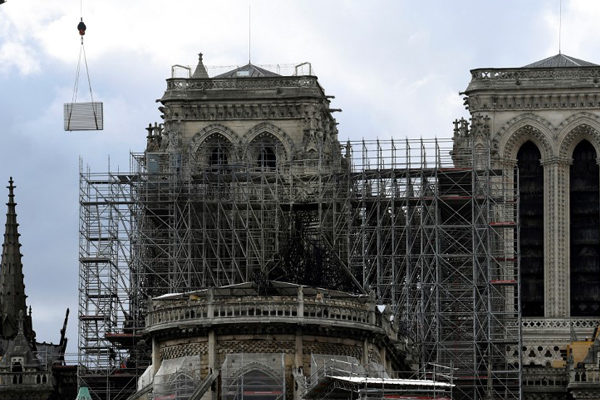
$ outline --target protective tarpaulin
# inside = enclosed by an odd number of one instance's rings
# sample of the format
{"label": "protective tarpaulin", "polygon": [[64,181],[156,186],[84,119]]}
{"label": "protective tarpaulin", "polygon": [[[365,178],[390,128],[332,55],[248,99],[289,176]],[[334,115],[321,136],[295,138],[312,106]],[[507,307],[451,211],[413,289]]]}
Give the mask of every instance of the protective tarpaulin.
{"label": "protective tarpaulin", "polygon": [[153,396],[153,400],[185,400],[189,399],[198,384],[201,382],[200,371],[201,366],[200,357],[188,356],[171,359],[163,360],[159,369],[154,377]]}

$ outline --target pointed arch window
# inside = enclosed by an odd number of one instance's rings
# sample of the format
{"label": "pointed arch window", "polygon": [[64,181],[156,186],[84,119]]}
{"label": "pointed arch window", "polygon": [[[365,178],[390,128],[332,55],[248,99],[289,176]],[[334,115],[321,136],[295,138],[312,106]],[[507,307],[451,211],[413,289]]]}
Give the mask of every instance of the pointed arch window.
{"label": "pointed arch window", "polygon": [[596,159],[596,150],[589,141],[583,140],[574,148],[570,170],[570,308],[571,316],[600,316],[600,222],[599,171]]}
{"label": "pointed arch window", "polygon": [[521,309],[523,317],[537,317],[544,316],[544,245],[543,169],[540,162],[541,156],[539,149],[533,142],[528,141],[522,145],[517,154],[520,205],[519,209],[520,235],[521,284],[520,289]]}
{"label": "pointed arch window", "polygon": [[257,163],[260,168],[273,169],[276,167],[277,159],[275,148],[271,145],[262,145],[259,150]]}
{"label": "pointed arch window", "polygon": [[211,149],[209,160],[209,166],[223,166],[228,164],[228,157],[227,150],[224,145],[219,144]]}

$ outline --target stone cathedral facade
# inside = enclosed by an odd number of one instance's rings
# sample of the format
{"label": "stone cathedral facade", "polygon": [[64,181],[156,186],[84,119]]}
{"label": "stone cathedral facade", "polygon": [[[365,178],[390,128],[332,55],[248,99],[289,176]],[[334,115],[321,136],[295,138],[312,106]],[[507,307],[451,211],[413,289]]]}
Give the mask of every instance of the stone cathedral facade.
{"label": "stone cathedral facade", "polygon": [[[573,398],[598,398],[600,394],[597,331],[600,320],[600,219],[598,155],[600,151],[600,66],[561,54],[518,68],[492,68],[471,70],[472,79],[464,93],[466,106],[472,117],[485,120],[491,136],[492,157],[508,165],[497,165],[498,169],[517,166],[520,204],[519,211],[520,283],[522,336],[523,398],[566,398],[568,391]],[[458,122],[454,137],[456,149],[464,138]]]}

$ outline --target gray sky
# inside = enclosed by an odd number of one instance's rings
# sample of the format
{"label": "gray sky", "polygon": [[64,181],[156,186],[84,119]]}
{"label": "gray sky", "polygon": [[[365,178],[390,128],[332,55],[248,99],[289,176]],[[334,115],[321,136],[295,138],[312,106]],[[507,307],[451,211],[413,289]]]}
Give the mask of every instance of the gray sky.
{"label": "gray sky", "polygon": [[[65,307],[70,307],[70,351],[76,351],[78,260],[78,185],[79,157],[95,171],[107,171],[109,156],[112,168],[129,169],[129,151],[143,151],[147,124],[160,120],[155,100],[161,96],[172,64],[195,65],[199,51],[208,66],[243,65],[248,61],[248,0],[166,0],[83,0],[83,16],[88,28],[85,38],[94,96],[104,103],[105,131],[67,133],[63,131],[63,103],[71,101],[79,44],[76,28],[80,15],[80,0],[8,0],[0,9],[0,181],[15,177],[26,287],[39,340],[57,341]],[[558,53],[559,0],[420,0],[303,0],[252,0],[252,61],[256,64],[295,64],[309,60],[327,93],[335,96],[332,107],[344,109],[338,115],[340,140],[365,138],[450,137],[453,119],[466,115],[458,92],[467,88],[470,69],[478,67],[517,67]],[[596,0],[563,0],[562,53],[600,64],[600,33],[596,25],[600,17],[600,3]],[[85,99],[88,94],[82,89],[78,98]]]}

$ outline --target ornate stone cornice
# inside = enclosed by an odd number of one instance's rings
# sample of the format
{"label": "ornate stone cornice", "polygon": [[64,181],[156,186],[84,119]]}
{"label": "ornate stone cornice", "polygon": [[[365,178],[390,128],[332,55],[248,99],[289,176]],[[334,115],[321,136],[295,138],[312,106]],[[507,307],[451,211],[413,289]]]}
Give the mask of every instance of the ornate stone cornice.
{"label": "ornate stone cornice", "polygon": [[271,120],[294,119],[305,119],[309,120],[319,116],[322,120],[335,125],[335,120],[332,116],[329,109],[325,104],[319,103],[300,103],[284,101],[282,102],[266,102],[222,103],[199,103],[193,104],[189,103],[171,104],[160,108],[163,113],[162,117],[166,123],[173,121],[217,121],[240,120]]}
{"label": "ornate stone cornice", "polygon": [[189,104],[185,103],[177,105],[171,105],[167,107],[162,107],[165,120],[173,119],[181,121],[216,121],[239,120],[291,119],[296,119],[305,117],[305,104],[283,102],[263,103],[224,103]]}
{"label": "ornate stone cornice", "polygon": [[513,94],[488,94],[472,95],[467,98],[469,109],[474,112],[481,111],[523,111],[536,110],[559,109],[596,109],[600,108],[600,92],[595,93],[568,93],[534,94],[523,93]]}

